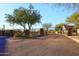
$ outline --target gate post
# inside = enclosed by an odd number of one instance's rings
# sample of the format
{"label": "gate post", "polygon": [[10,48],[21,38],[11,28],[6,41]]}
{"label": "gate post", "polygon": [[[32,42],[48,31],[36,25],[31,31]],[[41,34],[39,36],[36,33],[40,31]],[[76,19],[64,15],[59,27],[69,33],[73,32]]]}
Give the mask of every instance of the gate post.
{"label": "gate post", "polygon": [[23,31],[25,32],[25,36],[29,37],[30,33],[30,31],[28,30]]}
{"label": "gate post", "polygon": [[68,29],[68,36],[72,36],[72,31],[73,27],[72,27]]}
{"label": "gate post", "polygon": [[40,30],[40,35],[43,36],[44,36],[44,29],[42,27]]}
{"label": "gate post", "polygon": [[13,37],[14,35],[13,30],[10,30],[10,36]]}

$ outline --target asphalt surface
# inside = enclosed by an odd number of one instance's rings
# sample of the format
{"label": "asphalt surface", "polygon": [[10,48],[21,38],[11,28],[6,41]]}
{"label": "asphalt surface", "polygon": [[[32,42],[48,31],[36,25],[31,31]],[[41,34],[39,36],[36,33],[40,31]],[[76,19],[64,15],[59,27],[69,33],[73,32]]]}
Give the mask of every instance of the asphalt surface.
{"label": "asphalt surface", "polygon": [[79,56],[79,44],[72,40],[62,35],[54,34],[53,35],[49,35],[47,36],[41,37],[34,39],[27,39],[23,40],[19,39],[13,40],[8,40],[7,49],[9,57],[10,56]]}

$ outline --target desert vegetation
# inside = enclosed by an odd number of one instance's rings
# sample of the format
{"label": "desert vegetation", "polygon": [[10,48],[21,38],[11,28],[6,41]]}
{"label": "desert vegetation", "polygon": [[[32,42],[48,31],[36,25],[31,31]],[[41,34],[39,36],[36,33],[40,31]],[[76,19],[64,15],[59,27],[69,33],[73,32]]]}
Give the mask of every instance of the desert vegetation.
{"label": "desert vegetation", "polygon": [[[64,23],[61,23],[63,22],[57,24],[53,26],[53,22],[50,23],[50,22],[45,21],[45,23],[41,23],[43,22],[42,19],[42,18],[44,15],[42,16],[41,12],[35,9],[33,5],[31,4],[30,3],[28,8],[23,7],[15,8],[12,13],[13,14],[6,14],[5,16],[6,22],[12,25],[13,26],[17,24],[18,27],[20,25],[23,29],[24,30],[18,29],[5,30],[5,27],[4,25],[3,28],[4,30],[0,30],[0,36],[8,36],[6,47],[6,51],[8,52],[8,55],[22,55],[20,56],[25,55],[23,56],[28,55],[39,56],[43,55],[42,56],[50,55],[50,56],[54,55],[58,56],[56,55],[60,56],[58,55],[79,55],[79,46],[78,46],[79,44],[75,42],[75,41],[68,37],[76,36],[75,37],[79,38],[79,11],[77,11],[73,13],[68,17],[66,18]],[[73,4],[69,3],[71,4],[53,4],[58,7],[61,6],[59,7],[63,7],[67,8],[68,11],[69,7],[71,9],[77,8],[77,7],[79,4]],[[41,24],[42,27],[41,27],[36,30],[37,29],[32,27],[37,24]],[[55,28],[51,30],[50,28]],[[53,5],[52,3],[51,5]]]}

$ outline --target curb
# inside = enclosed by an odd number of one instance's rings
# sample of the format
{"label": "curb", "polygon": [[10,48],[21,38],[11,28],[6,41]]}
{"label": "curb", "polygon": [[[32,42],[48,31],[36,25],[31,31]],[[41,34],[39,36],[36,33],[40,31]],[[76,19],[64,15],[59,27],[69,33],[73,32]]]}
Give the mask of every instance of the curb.
{"label": "curb", "polygon": [[[79,44],[79,39],[72,38],[74,37],[72,36],[63,35],[69,38]],[[79,36],[78,35],[78,37],[79,37]]]}

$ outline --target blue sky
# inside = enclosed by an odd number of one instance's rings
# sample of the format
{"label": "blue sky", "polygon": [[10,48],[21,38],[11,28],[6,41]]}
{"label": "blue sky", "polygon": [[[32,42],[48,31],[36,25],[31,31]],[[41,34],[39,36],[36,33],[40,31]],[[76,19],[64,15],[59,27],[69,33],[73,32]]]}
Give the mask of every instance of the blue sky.
{"label": "blue sky", "polygon": [[[33,28],[38,28],[42,27],[43,22],[44,23],[52,23],[53,25],[53,26],[59,23],[64,23],[67,18],[68,17],[77,10],[68,10],[64,8],[63,10],[63,7],[55,7],[55,5],[51,6],[53,5],[47,4],[41,4],[35,3],[37,4],[33,4],[34,8],[35,9],[41,12],[39,13],[42,15],[41,22],[42,20],[42,24],[38,24],[34,25]],[[23,7],[28,8],[29,4],[25,3],[3,3],[5,4],[1,3],[0,6],[0,29],[4,28],[3,27],[3,25],[5,25],[5,29],[14,29],[12,28],[17,29],[21,29],[19,28],[23,29],[21,26],[17,25],[11,26],[13,25],[11,25],[4,20],[6,20],[5,15],[6,14],[12,14],[13,10],[19,8],[19,7]]]}

